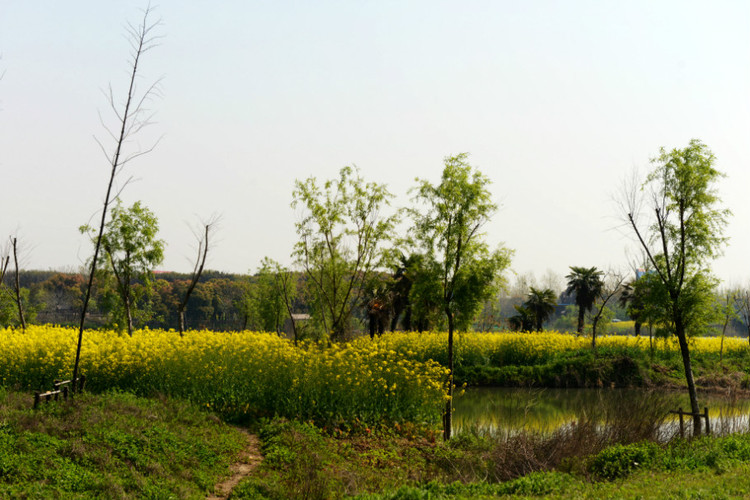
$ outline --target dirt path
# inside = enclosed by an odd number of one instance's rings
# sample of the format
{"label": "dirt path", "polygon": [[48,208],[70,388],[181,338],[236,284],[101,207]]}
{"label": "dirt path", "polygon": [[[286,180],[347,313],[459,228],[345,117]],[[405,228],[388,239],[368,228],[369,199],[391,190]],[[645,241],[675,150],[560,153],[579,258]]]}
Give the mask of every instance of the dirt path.
{"label": "dirt path", "polygon": [[215,493],[207,497],[207,500],[226,500],[232,491],[243,478],[247,476],[259,465],[262,460],[262,456],[259,449],[259,442],[257,436],[242,429],[240,429],[247,438],[246,446],[240,454],[237,461],[230,466],[230,476],[222,482],[217,484],[214,488]]}

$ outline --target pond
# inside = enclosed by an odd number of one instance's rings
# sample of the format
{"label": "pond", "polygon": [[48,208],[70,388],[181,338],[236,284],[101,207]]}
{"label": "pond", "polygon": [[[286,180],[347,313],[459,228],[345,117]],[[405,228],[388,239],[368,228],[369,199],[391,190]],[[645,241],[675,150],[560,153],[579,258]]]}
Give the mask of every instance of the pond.
{"label": "pond", "polygon": [[[665,433],[679,433],[679,417],[667,412],[680,408],[689,412],[690,405],[686,391],[677,392],[664,390],[624,389],[527,389],[505,388],[469,388],[464,395],[456,398],[453,425],[454,432],[460,433],[472,428],[482,431],[513,433],[523,430],[545,433],[550,433],[563,426],[573,424],[584,419],[600,422],[609,422],[628,419],[641,419],[649,421],[660,422]],[[701,409],[708,407],[712,431],[725,433],[750,430],[750,398],[733,395],[709,394],[699,394]],[[690,427],[689,418],[686,417],[686,428]]]}

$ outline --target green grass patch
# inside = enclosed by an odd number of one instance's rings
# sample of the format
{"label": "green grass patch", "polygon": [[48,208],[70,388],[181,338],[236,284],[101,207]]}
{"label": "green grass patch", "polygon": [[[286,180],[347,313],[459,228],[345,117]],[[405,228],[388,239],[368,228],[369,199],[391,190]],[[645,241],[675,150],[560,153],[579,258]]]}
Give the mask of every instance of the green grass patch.
{"label": "green grass patch", "polygon": [[206,498],[244,443],[244,435],[223,423],[216,417],[185,402],[172,399],[143,399],[127,393],[79,394],[72,401],[44,404],[37,410],[31,410],[32,396],[26,393],[9,392],[0,388],[0,498]]}
{"label": "green grass patch", "polygon": [[750,457],[750,434],[674,441],[666,446],[646,441],[606,445],[596,451],[595,437],[574,434],[545,437],[531,434],[499,437],[463,433],[447,443],[431,440],[422,435],[409,438],[397,430],[373,430],[369,433],[345,433],[296,422],[277,421],[265,425],[260,434],[265,462],[234,490],[231,499],[352,498],[363,500],[414,500],[502,498],[744,498],[750,491],[750,480],[747,476]]}

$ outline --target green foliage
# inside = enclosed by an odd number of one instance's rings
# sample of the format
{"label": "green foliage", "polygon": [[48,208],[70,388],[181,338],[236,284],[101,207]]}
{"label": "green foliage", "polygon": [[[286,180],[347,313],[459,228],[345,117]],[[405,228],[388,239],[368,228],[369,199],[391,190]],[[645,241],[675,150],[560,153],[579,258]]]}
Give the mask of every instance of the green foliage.
{"label": "green foliage", "polygon": [[650,281],[649,302],[655,305],[662,324],[673,327],[678,336],[701,332],[714,319],[711,305],[712,292],[716,282],[706,265],[722,252],[727,239],[723,234],[730,211],[719,207],[720,201],[715,184],[724,175],[714,168],[715,158],[712,152],[699,140],[691,140],[687,148],[668,151],[662,148],[658,157],[653,159],[654,170],[647,177],[643,187],[653,192],[654,206],[654,218],[645,234],[640,232],[637,222],[638,213],[630,212],[628,216],[648,255],[655,276]]}
{"label": "green foliage", "polygon": [[[484,301],[491,296],[498,285],[497,279],[501,271],[509,265],[512,252],[503,248],[492,252],[482,238],[481,230],[497,207],[492,201],[488,187],[490,180],[467,162],[467,153],[446,158],[440,184],[434,185],[425,180],[418,180],[415,200],[424,206],[421,212],[416,209],[411,210],[414,221],[413,236],[424,251],[428,262],[434,263],[432,275],[439,279],[442,307],[449,316],[449,328],[465,329],[470,326]],[[456,325],[452,324],[455,316]]]}
{"label": "green foliage", "polygon": [[611,480],[627,475],[638,468],[649,469],[653,464],[660,453],[661,449],[658,445],[652,442],[642,442],[626,445],[616,444],[602,451],[593,458],[590,466],[591,472],[602,478]]}
{"label": "green foliage", "polygon": [[397,216],[383,216],[381,212],[388,206],[392,197],[384,185],[373,183],[366,183],[355,168],[345,167],[340,170],[339,179],[327,180],[321,188],[314,177],[295,182],[292,207],[303,210],[302,219],[295,225],[299,239],[295,246],[294,255],[306,272],[313,313],[331,340],[344,339],[349,332],[354,307],[360,303],[364,286],[380,263],[384,244],[390,240]]}
{"label": "green foliage", "polygon": [[583,333],[585,312],[590,311],[603,288],[604,284],[602,277],[604,273],[595,267],[588,268],[575,266],[570,266],[571,273],[566,276],[568,282],[566,292],[575,294],[575,303],[578,307],[578,323],[577,330],[579,334]]}
{"label": "green foliage", "polygon": [[440,268],[438,263],[428,255],[420,254],[412,254],[407,271],[411,284],[409,295],[409,302],[410,324],[411,328],[422,331],[440,327],[444,324],[444,314],[441,309],[442,301],[442,291],[440,281]]}
{"label": "green foliage", "polygon": [[71,402],[45,405],[39,410],[30,410],[28,395],[2,392],[0,396],[0,497],[9,498],[179,498],[205,496],[223,474],[242,444],[242,434],[221,424],[209,415],[186,403],[173,400],[144,400],[125,393],[110,393],[99,396],[80,394]]}
{"label": "green foliage", "polygon": [[[280,281],[280,273],[289,272],[281,268],[280,264],[265,256],[257,273],[257,282],[253,289],[252,300],[253,306],[251,306],[259,318],[258,327],[263,331],[280,333],[287,314],[283,290]],[[287,291],[289,300],[293,300],[296,294],[296,283],[290,280],[289,286]]]}
{"label": "green foliage", "polygon": [[[20,322],[17,305],[15,299],[15,292],[11,292],[10,288],[4,287],[0,284],[0,325],[5,326],[19,326]],[[33,323],[38,311],[44,306],[37,300],[31,301],[32,295],[29,289],[22,287],[20,290],[21,299],[24,306],[24,316],[27,323]]]}
{"label": "green foliage", "polygon": [[[108,304],[117,324],[122,328],[127,327],[127,331],[131,335],[136,322],[141,323],[149,319],[151,314],[147,307],[152,290],[152,270],[163,261],[164,241],[157,238],[158,230],[158,221],[155,215],[139,201],[134,203],[130,208],[124,208],[119,199],[111,212],[110,220],[105,226],[101,241],[106,257],[102,272],[98,274],[103,282],[107,276],[114,276],[114,290],[110,294],[116,296],[120,303],[118,308],[105,291],[103,303]],[[87,226],[81,226],[81,232],[91,234],[95,239],[95,230]]]}
{"label": "green foliage", "polygon": [[539,332],[542,331],[543,325],[555,311],[555,307],[557,303],[557,297],[553,290],[549,289],[542,290],[531,287],[527,299],[521,308],[516,308],[519,312],[521,323],[521,329],[527,331],[533,329]]}

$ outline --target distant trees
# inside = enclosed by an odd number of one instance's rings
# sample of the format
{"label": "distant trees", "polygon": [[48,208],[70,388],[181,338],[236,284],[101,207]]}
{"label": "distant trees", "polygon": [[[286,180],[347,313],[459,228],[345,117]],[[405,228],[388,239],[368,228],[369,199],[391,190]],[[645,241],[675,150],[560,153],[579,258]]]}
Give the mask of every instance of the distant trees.
{"label": "distant trees", "polygon": [[458,325],[467,326],[497,282],[498,273],[510,264],[510,251],[503,249],[492,252],[483,240],[482,227],[487,223],[497,207],[492,201],[488,187],[490,180],[467,162],[468,155],[464,153],[450,157],[446,157],[440,183],[433,184],[426,180],[418,180],[415,201],[421,206],[411,211],[414,222],[412,233],[418,246],[423,249],[429,268],[433,269],[440,285],[440,303],[448,323],[448,399],[444,416],[444,437],[447,441],[451,437],[454,358],[454,331]]}
{"label": "distant trees", "polygon": [[260,328],[265,331],[281,333],[284,321],[287,316],[287,310],[283,287],[280,286],[279,278],[280,267],[278,263],[267,257],[262,260],[256,276],[257,278],[252,295],[253,308],[258,317]]}
{"label": "distant trees", "polygon": [[576,266],[570,266],[571,272],[566,276],[567,282],[566,292],[575,294],[575,303],[578,308],[578,319],[577,330],[578,334],[582,334],[584,328],[586,312],[591,310],[604,285],[602,280],[603,272],[594,267],[588,268]]}
{"label": "distant trees", "polygon": [[[668,151],[662,148],[659,155],[652,160],[653,169],[640,186],[635,183],[624,190],[622,208],[627,222],[646,254],[656,279],[652,280],[651,297],[660,315],[660,323],[669,327],[678,338],[693,416],[694,435],[701,434],[701,422],[687,335],[703,331],[710,316],[712,292],[716,282],[707,267],[708,263],[722,252],[727,239],[723,234],[730,212],[720,206],[721,201],[716,190],[716,184],[723,175],[714,167],[715,157],[708,147],[698,140],[691,140],[687,147]],[[641,212],[644,202],[638,194],[645,190],[648,210]]]}
{"label": "distant trees", "polygon": [[641,328],[646,318],[645,310],[646,304],[644,300],[645,296],[645,291],[643,285],[645,280],[639,283],[636,278],[624,284],[619,299],[620,306],[624,307],[628,316],[634,323],[634,333],[636,337],[640,335]]}

